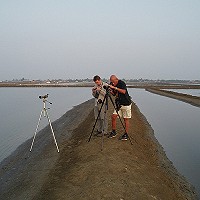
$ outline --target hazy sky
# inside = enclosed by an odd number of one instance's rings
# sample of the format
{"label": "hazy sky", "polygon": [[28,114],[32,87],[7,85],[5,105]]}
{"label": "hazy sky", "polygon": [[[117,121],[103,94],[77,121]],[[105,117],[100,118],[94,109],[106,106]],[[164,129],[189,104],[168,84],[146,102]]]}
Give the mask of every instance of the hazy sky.
{"label": "hazy sky", "polygon": [[37,79],[72,78],[91,78],[97,74],[103,77],[108,78],[111,74],[115,74],[122,78],[176,79],[200,79],[200,0],[0,0],[0,80],[19,78]]}

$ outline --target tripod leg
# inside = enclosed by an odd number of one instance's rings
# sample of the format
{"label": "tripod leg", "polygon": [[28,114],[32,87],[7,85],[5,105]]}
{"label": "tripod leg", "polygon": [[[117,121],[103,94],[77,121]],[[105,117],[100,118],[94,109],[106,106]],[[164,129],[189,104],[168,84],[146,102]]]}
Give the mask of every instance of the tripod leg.
{"label": "tripod leg", "polygon": [[92,131],[88,140],[89,143],[91,139],[93,133],[98,120],[99,119],[102,108],[106,99],[106,94],[104,98],[100,109],[96,120],[95,121]]}
{"label": "tripod leg", "polygon": [[107,113],[106,115],[108,107],[107,106],[107,102],[105,105],[104,112],[103,125],[102,123],[103,128],[102,135],[102,143],[101,150],[103,150],[104,140],[105,130],[105,128],[107,132],[107,116],[106,118]]}
{"label": "tripod leg", "polygon": [[117,114],[123,127],[126,133],[126,128],[123,122],[122,121],[122,120],[116,107],[115,106],[115,105],[112,98],[110,97],[112,96],[109,96],[113,106],[116,111]]}
{"label": "tripod leg", "polygon": [[59,152],[58,144],[57,143],[53,129],[50,119],[46,110],[45,111],[46,115],[48,119],[49,124],[52,132],[55,144],[58,152]]}
{"label": "tripod leg", "polygon": [[102,139],[101,152],[103,150],[104,138],[104,129],[105,123],[103,119],[103,128],[102,135]]}
{"label": "tripod leg", "polygon": [[33,137],[32,143],[30,148],[30,152],[31,152],[33,145],[36,135],[37,132],[39,127],[40,122],[42,115],[42,113],[45,111],[42,109],[39,119],[36,129],[36,130]]}
{"label": "tripod leg", "polygon": [[94,124],[92,131],[88,140],[88,142],[90,142],[92,135],[94,131],[95,127],[97,123],[98,117],[97,118]]}
{"label": "tripod leg", "polygon": [[[126,133],[126,128],[123,122],[122,121],[122,120],[116,107],[115,106],[114,102],[113,101],[113,100],[109,94],[109,96],[114,108],[116,111],[121,123]],[[133,145],[132,141],[129,135],[128,137],[131,144],[132,145]],[[128,133],[127,132],[127,134],[128,134]]]}
{"label": "tripod leg", "polygon": [[104,140],[105,130],[107,132],[108,125],[107,118],[108,103],[108,94],[106,94],[105,98],[104,113],[103,119],[103,123],[102,127],[103,125],[102,138],[102,145],[101,150],[103,150]]}

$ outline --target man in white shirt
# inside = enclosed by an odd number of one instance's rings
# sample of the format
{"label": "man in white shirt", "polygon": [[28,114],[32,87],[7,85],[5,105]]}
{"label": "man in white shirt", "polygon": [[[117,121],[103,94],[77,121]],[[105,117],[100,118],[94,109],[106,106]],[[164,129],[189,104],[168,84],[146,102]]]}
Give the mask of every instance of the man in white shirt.
{"label": "man in white shirt", "polygon": [[[103,107],[102,106],[102,105],[104,98],[106,94],[106,90],[103,86],[108,84],[103,83],[103,82],[100,77],[101,76],[96,75],[95,77],[94,75],[93,81],[95,82],[95,86],[92,89],[92,94],[95,98],[95,103],[94,110],[95,120],[97,120],[96,126],[97,130],[96,136],[100,135],[101,136],[104,130],[104,135],[107,134],[108,123],[107,120],[106,108],[105,101]],[[100,108],[101,110],[101,112],[100,113]],[[99,115],[99,117],[97,116]],[[101,108],[102,107],[102,110]],[[98,120],[97,118],[98,117]]]}

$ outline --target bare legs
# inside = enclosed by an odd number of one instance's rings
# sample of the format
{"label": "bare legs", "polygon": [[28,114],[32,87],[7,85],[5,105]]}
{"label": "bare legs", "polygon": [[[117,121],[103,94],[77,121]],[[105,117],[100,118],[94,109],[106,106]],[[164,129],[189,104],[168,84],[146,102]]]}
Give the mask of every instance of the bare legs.
{"label": "bare legs", "polygon": [[[113,114],[112,117],[112,130],[116,130],[116,124],[117,116],[119,115]],[[124,118],[126,132],[127,134],[129,130],[129,119],[128,118]]]}

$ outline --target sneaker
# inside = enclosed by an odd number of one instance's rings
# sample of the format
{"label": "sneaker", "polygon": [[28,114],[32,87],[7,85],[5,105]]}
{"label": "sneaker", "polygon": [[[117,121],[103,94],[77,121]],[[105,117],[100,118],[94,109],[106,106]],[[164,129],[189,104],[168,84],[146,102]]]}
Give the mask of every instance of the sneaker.
{"label": "sneaker", "polygon": [[128,140],[128,136],[129,137],[127,133],[125,133],[121,136],[120,136],[119,140],[126,140],[124,141]]}
{"label": "sneaker", "polygon": [[116,137],[117,134],[115,130],[114,130],[111,132],[110,133],[108,137],[111,138]]}

